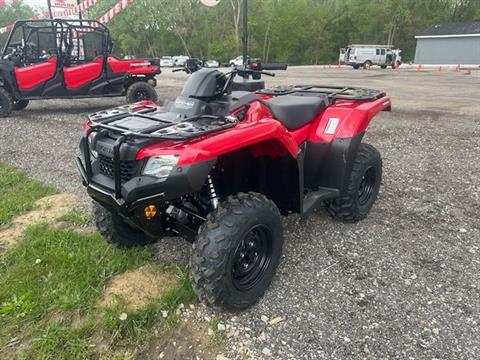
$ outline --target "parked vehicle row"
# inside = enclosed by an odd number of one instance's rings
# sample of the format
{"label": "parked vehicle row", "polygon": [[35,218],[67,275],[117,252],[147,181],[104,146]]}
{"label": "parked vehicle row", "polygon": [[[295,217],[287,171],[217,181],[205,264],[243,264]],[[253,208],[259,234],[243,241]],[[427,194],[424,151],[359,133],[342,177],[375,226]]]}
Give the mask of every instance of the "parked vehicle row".
{"label": "parked vehicle row", "polygon": [[[186,61],[190,59],[190,57],[188,56],[162,56],[160,60],[160,63],[161,67],[184,67],[186,63]],[[200,61],[203,67],[212,68],[217,68],[221,65],[219,61],[215,60],[211,59],[213,60],[197,60]]]}

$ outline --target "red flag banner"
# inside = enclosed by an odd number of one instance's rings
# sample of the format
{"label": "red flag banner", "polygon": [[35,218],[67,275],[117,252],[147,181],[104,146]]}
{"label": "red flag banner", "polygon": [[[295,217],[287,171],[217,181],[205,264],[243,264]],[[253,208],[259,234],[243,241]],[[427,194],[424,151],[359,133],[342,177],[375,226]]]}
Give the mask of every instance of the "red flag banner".
{"label": "red flag banner", "polygon": [[133,0],[119,0],[115,6],[113,7],[102,16],[98,19],[99,22],[105,24],[109,22],[123,10],[133,3]]}
{"label": "red flag banner", "polygon": [[[115,6],[113,7],[97,20],[102,23],[105,24],[112,20],[119,13],[132,4],[134,0],[119,0]],[[84,2],[71,8],[56,12],[53,13],[54,18],[60,18],[76,14],[81,11],[84,11],[92,6],[98,2],[98,0],[85,0]],[[0,28],[0,35],[11,31],[13,27],[13,24],[11,24]],[[48,12],[43,14],[44,19],[49,17]],[[1,8],[2,1],[5,2],[5,0],[0,0],[0,6]],[[36,16],[31,19],[39,19]]]}

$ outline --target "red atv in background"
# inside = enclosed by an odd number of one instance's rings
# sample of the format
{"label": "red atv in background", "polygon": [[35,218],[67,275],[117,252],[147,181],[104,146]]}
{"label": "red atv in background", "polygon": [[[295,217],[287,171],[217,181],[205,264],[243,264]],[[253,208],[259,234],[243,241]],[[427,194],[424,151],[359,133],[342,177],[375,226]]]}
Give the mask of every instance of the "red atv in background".
{"label": "red atv in background", "polygon": [[57,19],[53,20],[21,20],[16,22],[5,44],[0,61],[0,116],[8,116],[11,110],[25,109],[30,100],[46,99],[126,96],[129,103],[144,100],[157,101],[155,76],[161,72],[158,59],[122,60],[110,55],[113,45],[108,29],[102,24],[93,20],[70,20]]}
{"label": "red atv in background", "polygon": [[[255,303],[263,294],[271,282],[281,257],[283,241],[281,214],[298,213],[306,217],[317,207],[324,206],[333,217],[345,221],[357,221],[365,218],[377,198],[382,176],[381,154],[372,146],[361,142],[371,119],[380,111],[391,109],[391,100],[384,92],[362,88],[309,85],[258,89],[254,92],[245,90],[261,84],[244,79],[270,73],[245,66],[225,74],[217,70],[203,69],[193,72],[175,101],[162,108],[151,102],[142,102],[92,114],[84,128],[84,135],[80,145],[84,159],[77,158],[77,165],[89,194],[95,201],[94,211],[96,224],[101,234],[110,242],[126,246],[150,243],[166,234],[178,234],[194,243],[190,264],[193,286],[200,299],[207,304],[233,310],[243,309]],[[243,77],[244,81],[234,82],[236,75]]]}

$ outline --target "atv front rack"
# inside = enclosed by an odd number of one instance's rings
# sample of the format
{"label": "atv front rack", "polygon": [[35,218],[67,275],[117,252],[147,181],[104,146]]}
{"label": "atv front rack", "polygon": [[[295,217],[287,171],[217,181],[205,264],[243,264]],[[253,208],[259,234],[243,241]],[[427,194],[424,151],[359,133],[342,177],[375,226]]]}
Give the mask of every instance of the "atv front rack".
{"label": "atv front rack", "polygon": [[[127,105],[122,107],[93,114],[89,117],[92,125],[84,134],[82,138],[82,146],[85,166],[83,166],[81,160],[77,158],[77,165],[86,183],[89,184],[93,176],[91,157],[90,140],[89,142],[90,135],[94,132],[105,134],[109,134],[116,139],[113,146],[113,171],[115,188],[114,190],[115,200],[121,205],[121,168],[120,149],[123,143],[131,139],[140,138],[145,139],[186,140],[230,128],[236,125],[238,121],[236,117],[226,116],[202,115],[186,118],[178,122],[168,121],[149,114],[157,110],[157,108],[144,105]],[[155,125],[145,127],[141,129],[132,130],[132,128],[125,127],[118,125],[124,118],[126,122],[130,117],[142,118],[151,123],[155,123]]]}
{"label": "atv front rack", "polygon": [[378,99],[385,96],[385,92],[367,88],[345,86],[315,85],[291,85],[289,86],[282,86],[266,88],[256,92],[260,94],[276,96],[290,95],[307,96],[328,96],[331,101],[339,100],[362,101],[370,101]]}

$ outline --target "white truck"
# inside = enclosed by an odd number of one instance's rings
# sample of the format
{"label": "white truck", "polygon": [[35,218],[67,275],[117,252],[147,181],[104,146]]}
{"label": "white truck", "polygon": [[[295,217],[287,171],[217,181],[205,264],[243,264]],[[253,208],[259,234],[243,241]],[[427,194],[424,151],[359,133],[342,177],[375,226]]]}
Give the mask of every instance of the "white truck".
{"label": "white truck", "polygon": [[391,45],[375,45],[354,44],[347,46],[344,56],[344,63],[351,66],[355,69],[359,69],[361,67],[367,69],[374,65],[377,65],[384,69],[388,66],[394,67],[401,65],[401,55],[400,57],[401,50],[397,49]]}

